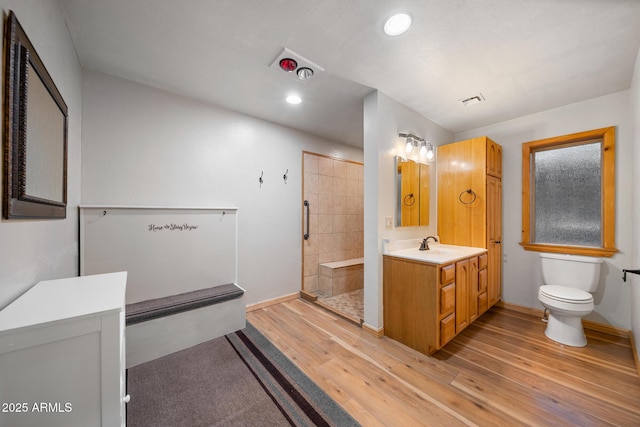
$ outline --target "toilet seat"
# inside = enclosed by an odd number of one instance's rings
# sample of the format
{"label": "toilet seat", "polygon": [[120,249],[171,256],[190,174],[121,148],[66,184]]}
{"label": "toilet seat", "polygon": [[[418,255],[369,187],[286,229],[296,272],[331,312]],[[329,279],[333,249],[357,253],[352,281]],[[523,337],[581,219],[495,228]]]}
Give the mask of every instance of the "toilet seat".
{"label": "toilet seat", "polygon": [[545,285],[540,287],[539,291],[541,295],[555,301],[576,304],[589,304],[593,303],[593,296],[588,292],[581,289],[571,288],[565,286]]}
{"label": "toilet seat", "polygon": [[539,288],[539,295],[547,298],[548,299],[564,303],[581,304],[589,304],[593,303],[593,298],[592,294],[582,290],[574,288],[552,285],[544,285]]}

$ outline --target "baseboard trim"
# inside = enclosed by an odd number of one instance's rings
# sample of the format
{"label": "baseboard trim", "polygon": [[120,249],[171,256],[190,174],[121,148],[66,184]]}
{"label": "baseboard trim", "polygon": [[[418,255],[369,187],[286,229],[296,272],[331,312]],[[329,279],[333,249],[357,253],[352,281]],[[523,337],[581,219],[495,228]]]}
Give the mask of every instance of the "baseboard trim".
{"label": "baseboard trim", "polygon": [[632,331],[630,331],[629,336],[630,343],[636,366],[638,373],[639,378],[640,376],[640,360],[635,343],[634,336]]}
{"label": "baseboard trim", "polygon": [[[626,329],[584,319],[583,320],[583,327],[590,330],[624,338],[629,338],[631,334],[631,331]],[[540,309],[531,308],[501,301],[494,304],[499,307],[522,313],[529,314],[541,317],[544,315],[544,311]]]}
{"label": "baseboard trim", "polygon": [[250,312],[281,303],[282,303],[296,299],[298,299],[300,295],[299,292],[296,292],[291,294],[275,298],[246,306],[246,312]]}
{"label": "baseboard trim", "polygon": [[384,327],[378,328],[376,328],[363,322],[361,326],[364,332],[377,338],[382,338],[384,335]]}

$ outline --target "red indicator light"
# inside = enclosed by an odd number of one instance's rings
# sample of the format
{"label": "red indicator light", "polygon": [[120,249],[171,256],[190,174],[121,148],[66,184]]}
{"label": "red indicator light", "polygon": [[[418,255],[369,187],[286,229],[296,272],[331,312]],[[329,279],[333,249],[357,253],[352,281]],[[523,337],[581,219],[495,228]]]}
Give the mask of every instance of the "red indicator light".
{"label": "red indicator light", "polygon": [[297,67],[298,63],[294,60],[289,58],[285,58],[281,60],[280,60],[279,64],[281,69],[284,71],[289,72],[294,71]]}

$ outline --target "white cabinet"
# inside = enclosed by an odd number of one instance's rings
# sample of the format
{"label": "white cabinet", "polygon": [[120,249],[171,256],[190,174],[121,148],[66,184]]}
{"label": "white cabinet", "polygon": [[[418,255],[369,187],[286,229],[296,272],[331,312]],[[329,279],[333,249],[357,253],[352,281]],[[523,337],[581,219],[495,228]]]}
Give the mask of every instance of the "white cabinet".
{"label": "white cabinet", "polygon": [[41,426],[87,427],[96,426],[110,427],[124,426],[126,422],[124,406],[125,390],[124,308],[127,272],[113,273],[39,282],[0,312],[0,412],[0,427]]}

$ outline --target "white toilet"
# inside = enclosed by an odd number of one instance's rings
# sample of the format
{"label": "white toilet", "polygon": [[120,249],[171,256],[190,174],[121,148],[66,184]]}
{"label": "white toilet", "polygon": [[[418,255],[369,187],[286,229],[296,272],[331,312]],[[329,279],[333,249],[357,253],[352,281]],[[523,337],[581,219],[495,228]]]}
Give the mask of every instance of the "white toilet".
{"label": "white toilet", "polygon": [[549,310],[548,323],[544,334],[550,339],[569,346],[584,347],[587,343],[582,324],[582,317],[594,311],[594,300],[591,292],[595,291],[599,284],[602,259],[593,257],[544,253],[540,253],[541,260],[542,276],[544,285],[539,288],[538,298],[542,305]]}

